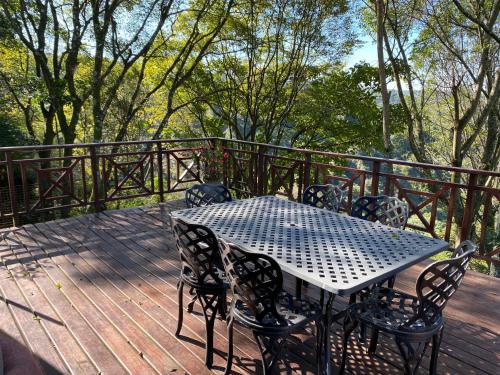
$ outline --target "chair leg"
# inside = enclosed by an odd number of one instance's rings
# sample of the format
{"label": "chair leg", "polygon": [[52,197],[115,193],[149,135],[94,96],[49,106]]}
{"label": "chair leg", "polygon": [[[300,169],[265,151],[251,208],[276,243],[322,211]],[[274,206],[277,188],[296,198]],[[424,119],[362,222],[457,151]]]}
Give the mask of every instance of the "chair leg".
{"label": "chair leg", "polygon": [[189,293],[192,297],[190,302],[188,303],[187,310],[188,313],[192,313],[194,306],[195,303],[198,298],[198,297],[193,287],[192,287],[189,292]]}
{"label": "chair leg", "polygon": [[177,328],[175,334],[175,336],[179,337],[182,328],[183,320],[183,291],[184,283],[180,280],[177,285],[178,301],[178,321]]}
{"label": "chair leg", "polygon": [[211,368],[213,363],[213,343],[214,325],[217,314],[220,310],[220,305],[222,301],[219,294],[211,294],[198,292],[198,300],[200,301],[203,311],[205,319],[206,327],[206,350],[205,363],[208,368]]}
{"label": "chair leg", "polygon": [[[361,343],[365,343],[366,341],[366,324],[362,322],[360,324],[360,328],[358,336],[358,341]],[[363,289],[359,295],[359,299],[362,301],[364,301],[368,293],[370,293],[369,289]]]}
{"label": "chair leg", "polygon": [[436,375],[437,373],[437,368],[440,344],[441,344],[444,327],[442,327],[438,333],[433,336],[432,341],[432,351],[430,364],[429,373],[431,375]]}
{"label": "chair leg", "polygon": [[356,293],[352,293],[349,298],[349,305],[355,303],[356,301],[356,297],[357,297]]}
{"label": "chair leg", "polygon": [[371,337],[368,351],[369,353],[369,355],[374,355],[376,351],[377,347],[379,334],[379,330],[377,328],[373,327],[372,329],[372,333]]}
{"label": "chair leg", "polygon": [[415,375],[417,372],[421,361],[428,345],[430,341],[422,342],[410,342],[400,339],[396,336],[396,343],[403,358],[404,362],[404,375]]}
{"label": "chair leg", "polygon": [[273,375],[277,365],[277,362],[281,354],[286,338],[282,336],[269,336],[258,334],[254,332],[254,336],[258,344],[262,357],[261,361],[264,375]]}
{"label": "chair leg", "polygon": [[316,325],[316,362],[318,373],[319,374],[321,374],[323,370],[323,343],[324,339],[323,336],[325,333],[325,328],[323,325],[323,321],[324,320],[320,319],[315,323]]}
{"label": "chair leg", "polygon": [[221,301],[220,300],[219,309],[219,313],[222,320],[226,320],[227,316],[227,302],[226,291],[224,290],[219,297]]}
{"label": "chair leg", "polygon": [[366,326],[363,322],[362,324],[361,322],[358,337],[358,341],[361,343],[365,343],[366,341]]}
{"label": "chair leg", "polygon": [[322,351],[323,347],[322,346],[324,329],[321,319],[315,322],[316,330],[316,357],[318,375],[322,373]]}
{"label": "chair leg", "polygon": [[390,289],[394,288],[395,283],[396,279],[396,276],[392,276],[388,281],[388,288],[390,288]]}
{"label": "chair leg", "polygon": [[227,362],[225,371],[224,375],[229,375],[231,372],[233,357],[233,330],[234,318],[230,315],[227,321],[227,331],[228,347],[228,351]]}
{"label": "chair leg", "polygon": [[303,283],[302,279],[298,278],[296,278],[296,282],[295,295],[297,299],[300,299],[301,297],[301,295],[302,281]]}
{"label": "chair leg", "polygon": [[349,339],[351,334],[357,326],[358,325],[358,321],[353,319],[348,315],[347,314],[344,320],[344,332],[343,339],[342,354],[340,367],[339,372],[340,375],[344,373],[346,364],[347,354],[347,348]]}

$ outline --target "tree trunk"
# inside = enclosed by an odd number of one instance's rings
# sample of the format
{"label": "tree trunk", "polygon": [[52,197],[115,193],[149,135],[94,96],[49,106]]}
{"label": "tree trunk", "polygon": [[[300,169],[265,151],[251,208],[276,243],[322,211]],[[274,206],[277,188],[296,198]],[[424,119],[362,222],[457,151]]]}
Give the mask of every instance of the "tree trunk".
{"label": "tree trunk", "polygon": [[[376,0],[377,35],[376,41],[377,49],[378,65],[380,85],[382,101],[383,127],[383,134],[384,154],[386,158],[391,159],[392,157],[391,129],[390,104],[390,95],[388,91],[383,44],[384,44],[384,30],[385,7],[384,0]],[[393,188],[390,184],[390,181],[386,179],[385,188],[385,194],[393,194]],[[387,164],[387,172],[392,173],[393,171],[392,164]]]}
{"label": "tree trunk", "polygon": [[[497,239],[498,238],[500,237],[500,207],[495,214],[494,212],[492,216],[496,216],[496,221],[495,223],[495,218],[493,217],[492,223],[494,223],[494,227],[493,229]],[[495,277],[499,277],[500,279],[500,264],[496,264],[492,262],[490,264],[490,275]],[[498,255],[497,254],[496,259],[500,260],[500,256]]]}

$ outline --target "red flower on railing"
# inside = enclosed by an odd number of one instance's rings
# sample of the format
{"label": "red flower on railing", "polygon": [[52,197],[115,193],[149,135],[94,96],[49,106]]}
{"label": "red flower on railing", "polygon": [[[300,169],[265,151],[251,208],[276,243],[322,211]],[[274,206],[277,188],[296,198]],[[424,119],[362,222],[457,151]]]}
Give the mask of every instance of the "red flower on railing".
{"label": "red flower on railing", "polygon": [[208,148],[204,147],[200,149],[199,159],[202,177],[205,182],[222,182],[223,176],[223,169],[225,161],[229,156],[229,153],[222,148],[216,148],[212,147]]}

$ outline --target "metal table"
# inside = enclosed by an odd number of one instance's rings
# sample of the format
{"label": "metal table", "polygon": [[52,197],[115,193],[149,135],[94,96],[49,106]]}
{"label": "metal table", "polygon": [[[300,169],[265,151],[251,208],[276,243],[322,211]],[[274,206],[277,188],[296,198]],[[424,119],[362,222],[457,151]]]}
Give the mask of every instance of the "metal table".
{"label": "metal table", "polygon": [[[228,241],[238,245],[248,251],[266,254],[274,258],[283,270],[328,292],[328,298],[324,308],[324,329],[328,329],[332,321],[332,306],[335,295],[349,295],[377,282],[384,280],[413,265],[447,248],[449,243],[443,241],[328,211],[272,196],[264,196],[255,198],[195,208],[173,211],[172,215],[187,222],[205,225],[217,235]],[[326,333],[323,345],[323,373],[329,374],[331,369],[329,335]]]}

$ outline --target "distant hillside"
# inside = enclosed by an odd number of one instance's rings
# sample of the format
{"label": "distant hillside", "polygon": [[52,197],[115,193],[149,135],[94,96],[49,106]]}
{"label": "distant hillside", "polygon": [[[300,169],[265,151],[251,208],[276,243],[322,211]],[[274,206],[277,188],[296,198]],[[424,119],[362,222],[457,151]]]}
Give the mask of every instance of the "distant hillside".
{"label": "distant hillside", "polygon": [[[396,104],[400,103],[399,97],[397,91],[395,90],[391,90],[390,93],[390,104]],[[376,94],[376,99],[377,105],[381,106],[382,104],[381,94]],[[409,91],[407,90],[403,90],[405,96],[409,95]],[[415,93],[418,96],[420,93],[420,91],[416,90]]]}

